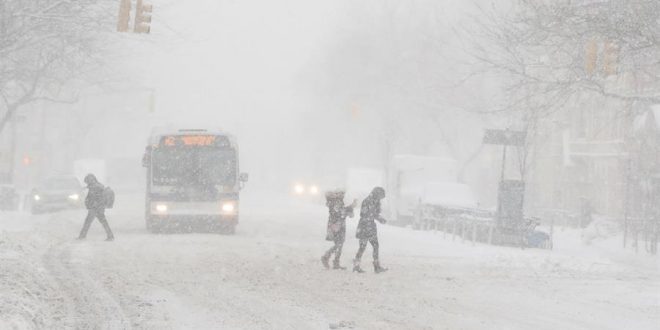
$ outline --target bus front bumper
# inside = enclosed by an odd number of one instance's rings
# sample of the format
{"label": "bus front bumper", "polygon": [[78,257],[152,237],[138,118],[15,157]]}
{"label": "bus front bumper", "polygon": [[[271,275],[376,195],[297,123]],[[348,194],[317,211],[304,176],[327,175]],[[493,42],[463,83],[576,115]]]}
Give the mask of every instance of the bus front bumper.
{"label": "bus front bumper", "polygon": [[238,223],[238,201],[232,200],[227,200],[218,202],[199,202],[195,203],[173,202],[150,202],[149,216],[151,220],[162,222],[191,222],[215,224],[230,224],[234,225]]}
{"label": "bus front bumper", "polygon": [[170,227],[184,226],[203,227],[226,226],[234,226],[238,224],[238,216],[225,216],[209,215],[205,216],[199,215],[152,215],[150,215],[150,221],[154,222],[161,226]]}

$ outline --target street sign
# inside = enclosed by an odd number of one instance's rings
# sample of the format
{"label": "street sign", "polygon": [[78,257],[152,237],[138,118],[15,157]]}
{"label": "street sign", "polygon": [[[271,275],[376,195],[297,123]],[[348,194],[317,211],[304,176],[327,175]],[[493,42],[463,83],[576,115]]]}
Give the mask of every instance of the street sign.
{"label": "street sign", "polygon": [[483,141],[484,144],[498,145],[511,146],[524,146],[526,137],[526,132],[524,131],[503,130],[493,129],[486,129]]}

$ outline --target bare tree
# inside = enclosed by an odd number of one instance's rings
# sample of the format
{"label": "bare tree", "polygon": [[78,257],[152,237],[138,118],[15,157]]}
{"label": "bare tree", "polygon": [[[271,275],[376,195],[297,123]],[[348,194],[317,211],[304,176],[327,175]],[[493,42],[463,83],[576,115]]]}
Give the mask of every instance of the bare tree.
{"label": "bare tree", "polygon": [[[397,148],[422,153],[433,147],[444,147],[448,155],[462,162],[466,160],[462,168],[469,166],[473,147],[457,137],[463,133],[457,128],[468,126],[479,119],[456,106],[449,100],[465,93],[458,93],[454,83],[460,75],[452,58],[451,31],[444,22],[445,8],[436,1],[417,1],[387,0],[355,3],[355,15],[344,28],[346,32],[328,48],[327,57],[318,65],[314,65],[314,84],[320,97],[333,96],[323,103],[357,104],[364,113],[360,119],[371,115],[364,126],[379,132],[377,140],[382,151],[382,162],[386,165]],[[469,101],[475,101],[480,96],[475,94]],[[419,131],[411,132],[410,127],[417,127]],[[466,170],[461,169],[461,179]]]}
{"label": "bare tree", "polygon": [[475,17],[476,27],[465,34],[475,42],[470,51],[486,71],[496,72],[507,78],[506,89],[509,102],[496,111],[524,111],[528,116],[535,117],[560,108],[574,97],[587,94],[629,102],[660,103],[660,2],[651,0],[612,1],[608,0],[595,1],[577,0],[570,1],[516,0],[509,11],[482,8],[480,14]]}
{"label": "bare tree", "polygon": [[59,102],[75,100],[75,94],[67,93],[66,85],[85,75],[95,66],[102,63],[103,33],[112,31],[112,25],[114,10],[114,2],[107,0],[96,1],[92,0],[0,0],[0,114],[0,132],[23,105],[39,100],[47,100]]}

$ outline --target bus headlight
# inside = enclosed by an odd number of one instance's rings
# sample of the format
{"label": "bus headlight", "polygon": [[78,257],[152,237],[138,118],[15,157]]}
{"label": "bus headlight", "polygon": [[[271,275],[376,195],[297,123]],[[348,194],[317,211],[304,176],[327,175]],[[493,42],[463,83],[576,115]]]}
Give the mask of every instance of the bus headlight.
{"label": "bus headlight", "polygon": [[41,197],[37,194],[36,193],[33,197],[34,200],[36,201],[40,201],[41,199]]}
{"label": "bus headlight", "polygon": [[236,208],[235,203],[233,202],[224,202],[222,205],[222,211],[225,213],[234,213]]}
{"label": "bus headlight", "polygon": [[155,209],[158,213],[166,213],[168,210],[168,206],[165,204],[156,204]]}
{"label": "bus headlight", "polygon": [[78,194],[72,194],[68,196],[69,199],[73,201],[78,201],[80,197]]}

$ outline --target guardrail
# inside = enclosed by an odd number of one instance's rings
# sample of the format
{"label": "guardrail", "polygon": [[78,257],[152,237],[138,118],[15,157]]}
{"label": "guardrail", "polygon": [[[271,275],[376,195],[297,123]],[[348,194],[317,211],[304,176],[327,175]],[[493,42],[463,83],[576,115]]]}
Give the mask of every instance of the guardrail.
{"label": "guardrail", "polygon": [[636,253],[639,252],[640,244],[649,253],[654,255],[658,253],[658,244],[660,241],[660,219],[654,217],[652,218],[647,217],[645,218],[640,217],[634,218],[633,217],[624,219],[623,237],[623,247],[626,248],[629,243]]}
{"label": "guardrail", "polygon": [[[469,241],[474,245],[478,242],[500,245],[513,245],[523,247],[530,247],[528,234],[532,233],[539,222],[539,218],[525,218],[525,225],[520,228],[506,228],[498,227],[495,212],[489,210],[445,207],[434,205],[420,204],[414,211],[413,229],[441,231],[444,239],[450,234],[452,240],[460,239],[464,242]],[[546,244],[540,247],[552,249],[552,227]]]}

